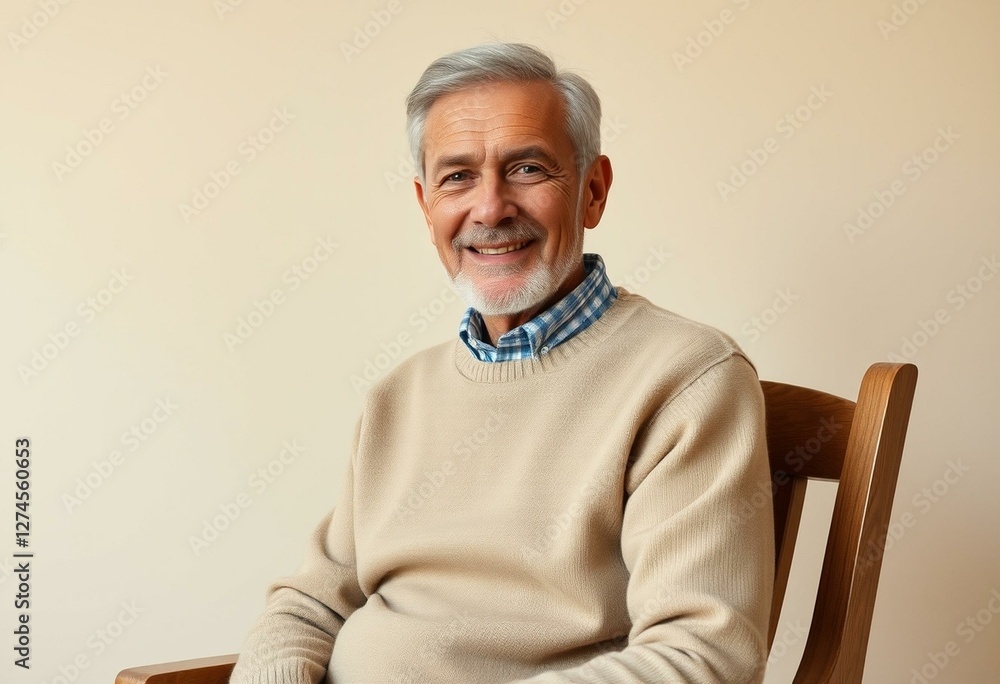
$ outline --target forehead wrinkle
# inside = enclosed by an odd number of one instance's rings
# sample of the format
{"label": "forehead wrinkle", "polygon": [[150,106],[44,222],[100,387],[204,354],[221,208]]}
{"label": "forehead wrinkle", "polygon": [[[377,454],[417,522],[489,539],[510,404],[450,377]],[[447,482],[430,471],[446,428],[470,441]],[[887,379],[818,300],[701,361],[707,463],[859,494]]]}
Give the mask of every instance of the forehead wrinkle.
{"label": "forehead wrinkle", "polygon": [[[536,127],[544,129],[549,124],[559,122],[552,119],[560,119],[564,109],[560,98],[547,88],[541,96],[525,100],[521,98],[520,103],[525,107],[498,111],[495,102],[471,103],[462,99],[462,91],[444,97],[433,105],[428,113],[426,125],[429,130],[437,126],[444,130],[457,126],[465,125],[470,129],[482,132],[505,125],[497,122],[506,118],[521,119]],[[531,86],[521,86],[526,89]]]}
{"label": "forehead wrinkle", "polygon": [[[434,103],[431,108],[453,115],[460,112],[468,112],[468,115],[474,115],[479,112],[486,112],[489,117],[504,113],[497,111],[496,102],[489,101],[496,95],[496,91],[508,89],[512,87],[519,92],[513,96],[518,97],[526,90],[535,92],[534,96],[522,100],[527,107],[536,112],[552,108],[561,109],[563,105],[561,97],[549,84],[530,83],[526,84],[507,84],[483,91],[483,95],[471,98],[462,90],[443,96]],[[541,84],[541,90],[537,87]]]}
{"label": "forehead wrinkle", "polygon": [[[484,117],[459,117],[443,121],[436,128],[440,133],[445,134],[457,130],[480,133],[484,133],[512,128],[522,128],[538,133],[542,133],[549,122],[547,116],[536,117],[522,113],[497,113],[493,112]],[[429,128],[435,128],[434,121]]]}
{"label": "forehead wrinkle", "polygon": [[508,146],[525,147],[529,146],[548,147],[553,144],[538,128],[509,126],[490,131],[495,134],[486,137],[479,135],[474,131],[463,130],[445,133],[433,141],[443,147],[458,145],[481,146],[481,145],[492,146],[503,143]]}

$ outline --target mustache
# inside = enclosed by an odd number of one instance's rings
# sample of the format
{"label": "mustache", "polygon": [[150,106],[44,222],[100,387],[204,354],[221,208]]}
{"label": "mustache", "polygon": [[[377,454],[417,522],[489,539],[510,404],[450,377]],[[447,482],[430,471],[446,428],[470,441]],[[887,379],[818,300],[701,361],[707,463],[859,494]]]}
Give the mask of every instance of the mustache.
{"label": "mustache", "polygon": [[483,224],[475,224],[455,237],[452,241],[452,245],[455,250],[460,250],[476,244],[490,243],[489,244],[535,240],[539,240],[545,237],[545,230],[535,222],[526,218],[508,219],[494,227],[490,227]]}

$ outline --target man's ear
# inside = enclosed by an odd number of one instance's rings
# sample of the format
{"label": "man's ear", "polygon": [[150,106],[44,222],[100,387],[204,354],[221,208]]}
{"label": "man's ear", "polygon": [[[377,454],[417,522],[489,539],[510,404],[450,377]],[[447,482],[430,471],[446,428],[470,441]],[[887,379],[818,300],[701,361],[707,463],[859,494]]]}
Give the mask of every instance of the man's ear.
{"label": "man's ear", "polygon": [[420,180],[419,176],[415,176],[413,180],[414,182],[414,187],[418,203],[423,213],[431,241],[436,247],[436,244],[432,221],[430,217],[428,208],[425,196],[424,187]]}
{"label": "man's ear", "polygon": [[603,214],[606,204],[613,177],[613,173],[610,159],[605,155],[600,155],[590,169],[588,178],[584,186],[583,197],[584,204],[583,211],[583,225],[587,228],[593,228],[597,226]]}

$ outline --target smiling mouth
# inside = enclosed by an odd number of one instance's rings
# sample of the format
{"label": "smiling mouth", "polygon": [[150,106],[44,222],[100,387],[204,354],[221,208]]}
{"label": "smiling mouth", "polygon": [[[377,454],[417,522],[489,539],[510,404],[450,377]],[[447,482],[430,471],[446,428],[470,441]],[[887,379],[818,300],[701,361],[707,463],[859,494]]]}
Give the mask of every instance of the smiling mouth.
{"label": "smiling mouth", "polygon": [[495,247],[483,246],[478,247],[474,246],[468,248],[480,254],[491,255],[499,255],[518,250],[523,248],[532,242],[531,240],[511,244],[498,246]]}

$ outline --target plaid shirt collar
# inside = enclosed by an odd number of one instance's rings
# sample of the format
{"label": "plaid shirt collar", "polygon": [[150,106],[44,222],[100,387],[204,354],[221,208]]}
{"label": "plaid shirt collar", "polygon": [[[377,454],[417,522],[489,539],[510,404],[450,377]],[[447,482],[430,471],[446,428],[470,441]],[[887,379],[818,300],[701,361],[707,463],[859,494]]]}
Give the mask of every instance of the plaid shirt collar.
{"label": "plaid shirt collar", "polygon": [[475,358],[487,362],[497,362],[524,359],[546,353],[552,348],[584,330],[601,316],[617,298],[618,293],[608,278],[603,260],[599,254],[585,253],[583,257],[585,273],[583,281],[571,292],[550,308],[527,322],[507,332],[500,337],[495,347],[484,341],[485,324],[482,315],[472,307],[467,308],[459,328],[459,336]]}

